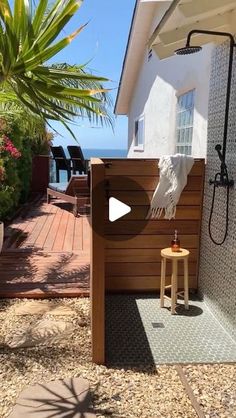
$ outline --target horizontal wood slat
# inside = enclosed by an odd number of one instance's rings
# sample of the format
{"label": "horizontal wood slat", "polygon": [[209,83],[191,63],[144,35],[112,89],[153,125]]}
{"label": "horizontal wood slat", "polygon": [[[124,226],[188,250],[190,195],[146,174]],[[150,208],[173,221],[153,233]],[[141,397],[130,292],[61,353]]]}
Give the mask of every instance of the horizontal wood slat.
{"label": "horizontal wood slat", "polygon": [[[109,239],[106,240],[106,248],[160,248],[158,249],[169,247],[170,243],[171,235],[158,235],[160,236],[152,235],[145,235],[129,236],[127,235],[125,240],[123,236],[113,236],[113,240]],[[199,243],[198,239],[198,235],[181,235],[181,246],[188,249],[197,248]]]}
{"label": "horizontal wood slat", "polygon": [[[106,165],[105,175],[108,176],[112,175],[113,176],[131,176],[135,175],[142,176],[155,176],[159,173],[158,164],[158,160],[154,159],[139,160],[135,159],[121,160],[122,159],[112,160],[106,159],[104,161]],[[202,176],[202,167],[204,163],[204,160],[196,160],[189,175],[192,176]]]}
{"label": "horizontal wood slat", "polygon": [[[146,263],[142,262],[130,263],[122,263],[122,264],[113,262],[115,263],[106,263],[105,268],[105,275],[111,277],[116,276],[136,276],[141,275],[146,276],[161,275],[161,262],[153,263]],[[194,262],[189,262],[189,275],[196,275],[196,261]],[[180,275],[184,275],[183,261],[178,261],[178,271]],[[167,262],[166,269],[166,274],[171,276],[172,269],[171,262]]]}
{"label": "horizontal wood slat", "polygon": [[[111,191],[118,190],[122,191],[131,190],[140,190],[140,188],[146,191],[154,191],[159,181],[159,175],[147,176],[142,175],[139,172],[139,176],[126,176],[130,181],[124,181],[124,174],[120,174],[119,176],[115,176],[113,177],[109,175],[105,178],[109,183],[109,190]],[[183,191],[183,193],[187,191],[201,191],[201,178],[198,176],[188,176],[188,180],[186,185]]]}
{"label": "horizontal wood slat", "polygon": [[[201,210],[200,206],[178,206],[176,210],[175,220],[200,220],[201,218]],[[122,218],[124,220],[145,220],[149,210],[149,206],[137,206],[129,213]],[[108,220],[108,208],[106,208],[105,213],[105,220]],[[164,211],[163,213],[160,219],[164,219]]]}
{"label": "horizontal wood slat", "polygon": [[[106,248],[106,262],[111,262],[122,263],[127,262],[131,263],[142,262],[160,262],[161,260],[160,249],[153,249],[149,248],[145,249],[130,249],[124,248],[126,249],[120,248],[110,249]],[[189,257],[189,261],[197,261],[198,257],[198,249],[191,249]]]}
{"label": "horizontal wood slat", "polygon": [[[111,196],[117,199],[130,206],[136,206],[149,205],[152,199],[153,195],[153,191],[146,192],[140,191],[132,191],[132,193],[129,192],[131,191],[123,191],[113,190],[109,189],[110,193]],[[193,205],[191,206],[199,205],[201,202],[201,196],[198,191],[194,191],[196,192],[183,192],[178,203],[179,206],[186,206]],[[108,206],[108,201],[106,203]]]}
{"label": "horizontal wood slat", "polygon": [[[115,292],[123,291],[133,292],[140,291],[159,291],[160,287],[160,276],[136,276],[130,277],[129,275],[125,277],[106,277],[106,291],[117,291]],[[189,276],[189,287],[193,289],[197,289],[197,282],[195,276]],[[183,276],[178,276],[178,284],[180,288],[183,288],[184,278]]]}
{"label": "horizontal wood slat", "polygon": [[158,234],[165,235],[171,235],[171,240],[173,235],[173,231],[177,228],[179,235],[198,234],[199,228],[199,221],[187,220],[151,220],[148,222],[140,220],[131,220],[127,221],[119,220],[113,223],[107,221],[105,224],[105,235],[122,235],[133,234],[138,233],[142,235],[149,235],[153,234],[158,235]]}

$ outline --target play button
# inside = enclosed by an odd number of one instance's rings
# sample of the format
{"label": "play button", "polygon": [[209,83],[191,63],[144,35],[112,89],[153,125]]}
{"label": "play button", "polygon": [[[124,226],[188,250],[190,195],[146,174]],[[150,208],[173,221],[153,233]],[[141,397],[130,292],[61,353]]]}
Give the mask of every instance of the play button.
{"label": "play button", "polygon": [[112,222],[113,222],[121,218],[125,215],[131,212],[131,207],[127,205],[121,201],[113,197],[109,198],[109,221]]}
{"label": "play button", "polygon": [[[137,236],[152,234],[152,225],[148,229],[149,219],[146,218],[150,207],[150,198],[152,194],[153,186],[149,179],[140,175],[132,176],[132,174],[126,176],[116,175],[109,175],[109,170],[107,176],[103,181],[97,183],[92,189],[92,206],[93,214],[89,219],[92,228],[95,233],[105,238],[106,242],[111,241],[115,248],[115,242],[123,242],[131,239]],[[140,241],[143,241],[141,236]],[[94,204],[95,210],[93,208]]]}

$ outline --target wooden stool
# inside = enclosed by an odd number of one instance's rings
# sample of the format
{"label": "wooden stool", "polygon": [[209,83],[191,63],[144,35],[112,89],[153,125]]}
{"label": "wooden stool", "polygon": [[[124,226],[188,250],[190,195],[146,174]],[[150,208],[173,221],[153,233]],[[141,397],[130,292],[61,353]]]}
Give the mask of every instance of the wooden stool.
{"label": "wooden stool", "polygon": [[[189,298],[188,279],[188,263],[189,251],[181,248],[178,252],[172,252],[171,248],[166,248],[161,251],[161,275],[160,298],[160,306],[164,308],[164,299],[167,299],[171,301],[171,314],[175,313],[176,304],[178,295],[184,295],[185,310],[189,308],[188,302]],[[184,291],[178,292],[178,261],[183,259],[184,265]],[[166,272],[166,260],[172,260],[172,268],[171,285],[165,286]],[[165,289],[169,288],[171,289],[171,298],[165,295]]]}

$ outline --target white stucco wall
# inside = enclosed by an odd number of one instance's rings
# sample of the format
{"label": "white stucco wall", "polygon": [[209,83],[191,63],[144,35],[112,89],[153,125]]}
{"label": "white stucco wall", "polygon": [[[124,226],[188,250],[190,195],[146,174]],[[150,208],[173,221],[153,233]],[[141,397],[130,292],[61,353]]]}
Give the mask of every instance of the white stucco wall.
{"label": "white stucco wall", "polygon": [[[160,61],[153,50],[152,58],[148,62],[148,50],[146,51],[135,88],[131,102],[128,116],[129,120],[128,129],[128,157],[136,158],[151,157],[159,157],[164,154],[168,154],[175,153],[176,139],[175,140],[176,118],[176,110],[177,96],[190,90],[195,88],[195,98],[194,121],[192,148],[192,155],[195,157],[206,157],[208,106],[210,71],[211,54],[214,46],[210,44],[203,47],[203,50],[199,53],[183,57],[179,56],[175,56]],[[145,142],[143,151],[135,150],[133,141],[134,133],[134,122],[140,115],[144,115],[145,121]],[[158,16],[154,16],[154,22],[156,22]]]}

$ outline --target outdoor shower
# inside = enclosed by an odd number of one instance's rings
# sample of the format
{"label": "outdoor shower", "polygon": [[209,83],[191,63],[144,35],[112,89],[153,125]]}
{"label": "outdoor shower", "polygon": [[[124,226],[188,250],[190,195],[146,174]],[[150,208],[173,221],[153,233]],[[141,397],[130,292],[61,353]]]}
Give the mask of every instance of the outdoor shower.
{"label": "outdoor shower", "polygon": [[[234,54],[234,48],[236,45],[233,35],[229,33],[225,32],[219,32],[204,30],[192,30],[188,35],[185,47],[176,50],[175,53],[178,55],[189,55],[198,52],[203,48],[200,46],[190,46],[191,37],[195,34],[203,34],[217,36],[228,37],[230,40],[229,63],[228,71],[227,90],[226,95],[225,116],[224,125],[223,144],[223,148],[219,143],[214,147],[218,154],[220,162],[220,171],[215,174],[214,180],[210,179],[209,183],[214,185],[211,208],[208,227],[210,237],[214,244],[218,245],[222,245],[225,241],[228,231],[229,198],[229,189],[234,185],[234,181],[229,179],[227,167],[226,162],[226,152],[228,129],[229,110],[230,104],[230,98],[232,75],[233,58]],[[223,187],[227,189],[226,212],[226,217],[225,232],[222,241],[218,242],[213,238],[211,230],[212,216],[213,216],[215,197],[215,192],[217,187]]]}

